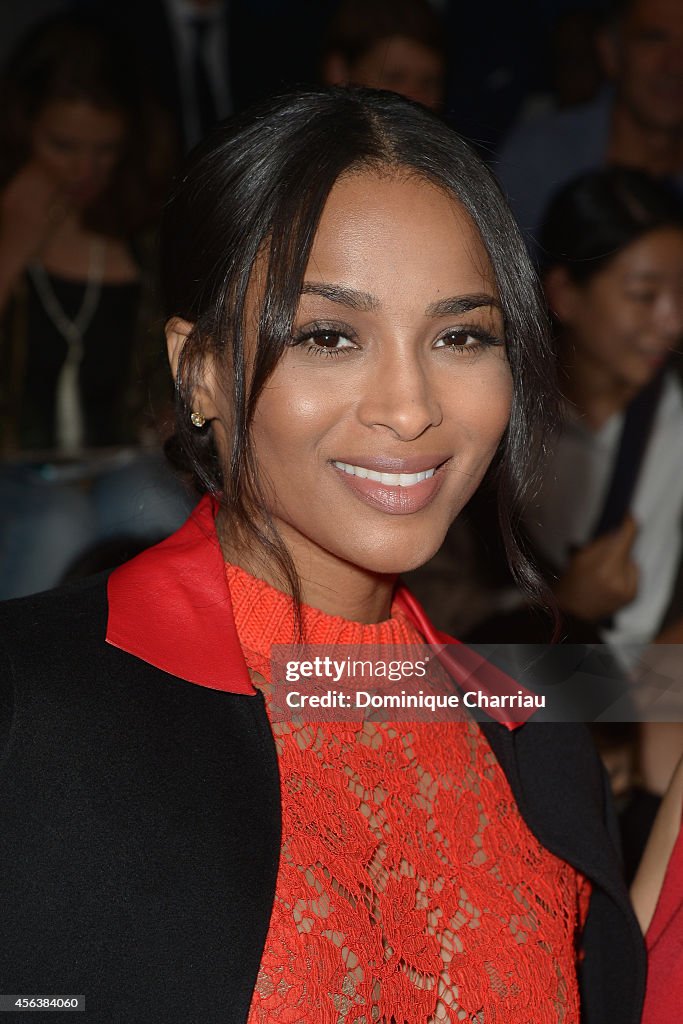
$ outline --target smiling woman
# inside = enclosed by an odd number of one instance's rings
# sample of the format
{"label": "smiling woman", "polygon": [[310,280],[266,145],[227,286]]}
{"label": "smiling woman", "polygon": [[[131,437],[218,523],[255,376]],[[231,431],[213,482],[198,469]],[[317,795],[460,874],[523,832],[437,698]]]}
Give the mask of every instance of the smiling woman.
{"label": "smiling woman", "polygon": [[[582,728],[453,716],[449,721],[303,720],[277,714],[277,651],[301,641],[346,656],[378,651],[401,667],[406,686],[415,662],[391,653],[408,645],[451,645],[430,676],[452,696],[467,673],[467,651],[434,629],[397,574],[429,559],[493,462],[501,475],[501,521],[518,576],[532,583],[533,572],[515,546],[510,523],[528,471],[531,445],[553,403],[543,313],[523,245],[494,181],[466,145],[423,110],[391,94],[337,90],[281,98],[220,129],[193,155],[167,207],[163,236],[169,356],[178,387],[175,449],[208,495],[178,534],[102,579],[6,608],[2,622],[7,651],[2,870],[3,899],[14,908],[0,924],[0,975],[11,991],[81,991],[100,1018],[174,1022],[389,1021],[414,1024],[467,1020],[637,1022],[643,987],[642,941],[612,851],[603,784],[594,751]],[[616,969],[602,967],[605,934]]]}
{"label": "smiling woman", "polygon": [[[510,369],[505,353],[503,316],[489,260],[473,223],[448,195],[423,178],[401,171],[357,171],[340,178],[329,194],[310,253],[290,341],[259,396],[249,441],[273,523],[295,565],[307,565],[302,595],[306,603],[362,621],[376,621],[389,615],[394,574],[421,565],[437,551],[451,522],[471,496],[495,454],[509,418],[512,387]],[[220,450],[228,450],[234,397],[205,384],[193,403],[212,426]],[[225,528],[224,547],[232,560],[255,572],[257,554]],[[172,322],[171,356],[177,358],[190,326]],[[362,518],[362,534],[347,528]],[[369,572],[388,575],[380,586]],[[271,583],[278,582],[272,568],[264,570]]]}

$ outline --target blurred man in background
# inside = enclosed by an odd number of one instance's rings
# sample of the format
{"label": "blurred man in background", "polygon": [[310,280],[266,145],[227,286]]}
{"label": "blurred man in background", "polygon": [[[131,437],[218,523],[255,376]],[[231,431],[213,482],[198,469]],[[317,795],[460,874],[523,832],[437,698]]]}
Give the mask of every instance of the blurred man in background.
{"label": "blurred man in background", "polygon": [[350,84],[394,91],[437,111],[443,106],[445,82],[445,57],[442,46],[443,26],[427,0],[343,0],[329,26],[322,63],[322,77],[325,84],[340,85]]}
{"label": "blurred man in background", "polygon": [[558,187],[582,171],[608,164],[620,164],[640,168],[683,188],[683,3],[679,0],[614,0],[610,17],[600,33],[599,47],[603,65],[611,85],[594,102],[523,124],[511,134],[495,167],[523,229],[534,237],[543,209]]}

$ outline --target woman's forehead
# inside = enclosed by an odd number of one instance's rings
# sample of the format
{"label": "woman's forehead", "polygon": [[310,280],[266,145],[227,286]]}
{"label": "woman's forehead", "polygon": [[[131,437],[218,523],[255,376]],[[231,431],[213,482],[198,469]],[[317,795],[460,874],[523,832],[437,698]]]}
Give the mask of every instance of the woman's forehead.
{"label": "woman's forehead", "polygon": [[480,234],[462,205],[455,199],[423,177],[415,174],[364,171],[344,176],[337,181],[327,199],[313,243],[305,275],[305,281],[333,280],[387,299],[412,291],[432,294],[496,290],[495,274]]}

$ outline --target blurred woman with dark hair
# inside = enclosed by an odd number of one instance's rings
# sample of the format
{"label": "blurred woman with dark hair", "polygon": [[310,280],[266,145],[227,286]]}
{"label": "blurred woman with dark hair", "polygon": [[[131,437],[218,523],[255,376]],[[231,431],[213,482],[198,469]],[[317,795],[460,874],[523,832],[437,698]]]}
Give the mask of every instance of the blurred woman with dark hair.
{"label": "blurred woman with dark hair", "polygon": [[[168,485],[170,502],[176,491],[153,462],[121,453],[121,448],[154,437],[150,390],[160,378],[159,343],[150,333],[154,312],[154,255],[150,231],[159,213],[167,180],[170,143],[155,112],[140,91],[124,40],[106,35],[87,20],[63,17],[37,26],[12,55],[1,81],[0,150],[0,292],[2,383],[0,418],[0,446],[13,465],[2,472],[3,551],[0,560],[0,594],[11,596],[54,585],[72,558],[106,533],[139,531],[158,536],[177,519],[177,513],[163,514],[163,495]],[[146,500],[136,495],[140,487],[158,495],[159,522],[138,509]],[[97,482],[87,495],[81,486],[65,486],[61,480],[78,477],[87,486],[93,474]],[[110,450],[109,461],[102,459],[101,450]]]}
{"label": "blurred woman with dark hair", "polygon": [[631,645],[647,644],[657,636],[669,612],[683,547],[683,394],[677,369],[683,335],[683,206],[677,196],[645,173],[624,167],[586,173],[563,188],[547,210],[540,235],[546,292],[555,320],[562,391],[565,397],[564,424],[547,464],[540,493],[526,517],[527,529],[537,550],[560,575],[554,591],[562,609],[595,626],[625,664],[634,660]]}
{"label": "blurred woman with dark hair", "polygon": [[[683,666],[674,648],[647,645],[678,644],[683,638],[683,411],[680,344],[683,339],[683,205],[677,195],[651,176],[634,169],[616,167],[584,174],[562,188],[546,211],[540,237],[546,294],[554,317],[564,406],[562,430],[552,443],[539,493],[523,517],[529,537],[554,578],[554,595],[564,615],[563,634],[571,643],[591,638],[605,643],[624,669],[641,677],[669,679],[674,692]],[[628,743],[622,727],[603,726],[595,735],[619,796],[626,877],[633,878],[661,796],[683,749],[683,728],[673,712],[668,723],[659,693],[660,720],[632,726]],[[632,712],[636,722],[643,714],[637,699]]]}

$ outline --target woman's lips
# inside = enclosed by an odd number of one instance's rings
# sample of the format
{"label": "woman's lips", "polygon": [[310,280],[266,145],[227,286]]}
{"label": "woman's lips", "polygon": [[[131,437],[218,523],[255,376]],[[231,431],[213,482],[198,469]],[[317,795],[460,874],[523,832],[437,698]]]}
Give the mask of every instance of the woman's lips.
{"label": "woman's lips", "polygon": [[[410,473],[397,471],[389,472],[382,469],[374,470],[334,461],[332,466],[344,483],[362,500],[385,513],[396,515],[409,514],[419,511],[428,505],[439,491],[445,478],[445,462]],[[368,475],[357,475],[352,469]]]}

